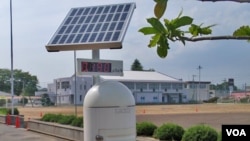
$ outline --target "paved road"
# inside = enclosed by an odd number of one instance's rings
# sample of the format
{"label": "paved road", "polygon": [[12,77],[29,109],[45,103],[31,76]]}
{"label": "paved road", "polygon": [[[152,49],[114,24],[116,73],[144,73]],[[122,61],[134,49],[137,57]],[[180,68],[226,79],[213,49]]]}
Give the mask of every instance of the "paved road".
{"label": "paved road", "polygon": [[0,124],[0,141],[66,141],[66,140],[53,137],[52,136],[48,136],[41,134],[29,131],[23,128],[15,128],[15,126],[8,126],[4,124]]}

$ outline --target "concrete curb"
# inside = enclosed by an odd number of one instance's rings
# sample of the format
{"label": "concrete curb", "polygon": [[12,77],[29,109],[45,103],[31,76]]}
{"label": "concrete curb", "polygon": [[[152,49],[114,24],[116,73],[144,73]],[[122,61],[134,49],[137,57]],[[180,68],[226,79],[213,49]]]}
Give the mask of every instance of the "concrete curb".
{"label": "concrete curb", "polygon": [[[39,133],[44,134],[55,137],[65,139],[72,141],[83,141],[84,139],[84,137],[83,128],[69,126],[67,125],[63,125],[55,123],[51,123],[35,120],[29,120],[27,126],[28,124],[27,130],[32,131]],[[136,141],[160,141],[158,140],[150,137],[146,137],[138,136],[137,138],[136,136]]]}
{"label": "concrete curb", "polygon": [[70,125],[63,125],[55,123],[52,123],[35,120],[30,120],[28,121],[27,122],[27,130],[28,130],[40,133],[45,134],[52,136],[69,140],[76,141],[83,141],[84,134],[83,133],[83,128],[68,126]]}

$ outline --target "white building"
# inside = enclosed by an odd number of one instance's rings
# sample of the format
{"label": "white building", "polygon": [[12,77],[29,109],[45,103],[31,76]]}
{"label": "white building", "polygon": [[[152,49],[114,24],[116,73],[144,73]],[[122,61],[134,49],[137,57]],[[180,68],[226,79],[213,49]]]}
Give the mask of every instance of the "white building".
{"label": "white building", "polygon": [[154,71],[123,71],[124,75],[122,76],[101,76],[102,81],[103,80],[109,80],[118,81],[122,83],[128,87],[132,92],[135,98],[135,100],[137,104],[142,103],[180,103],[187,102],[186,96],[183,92],[184,83],[182,80],[174,78],[164,74]]}
{"label": "white building", "polygon": [[[193,89],[193,83],[189,82],[184,82],[180,79],[175,78],[155,71],[123,71],[123,76],[100,76],[100,81],[108,81],[106,80],[114,81],[118,81],[124,84],[130,89],[134,96],[137,104],[150,103],[185,103],[194,100],[202,101],[210,98],[209,92],[209,88],[210,82],[200,82],[200,88],[198,92],[197,85]],[[62,78],[55,79],[53,83],[48,85],[48,94],[55,96],[55,103],[59,105],[62,104],[75,104],[79,105],[83,104],[84,99],[87,92],[93,85],[93,77],[91,76],[81,75],[77,76],[77,80],[75,83],[75,77],[74,75],[70,77]],[[75,88],[76,90],[76,98],[75,95]],[[194,95],[194,89],[196,95]],[[197,96],[197,91],[199,94]]]}
{"label": "white building", "polygon": [[187,96],[187,99],[189,99],[189,101],[196,101],[201,102],[205,100],[207,100],[215,96],[210,90],[210,86],[211,82],[207,82],[203,81],[202,82],[196,81],[186,81],[185,84],[185,90],[184,94],[185,92]]}
{"label": "white building", "polygon": [[[74,76],[63,78],[61,78],[55,79],[53,83],[52,84],[48,84],[48,93],[49,95],[53,95],[57,98],[55,98],[55,103],[56,105],[69,104],[75,104],[79,105],[83,104],[83,102],[85,95],[90,88],[92,87],[93,83],[93,81],[92,76],[77,76],[75,82],[75,76],[73,75]],[[76,98],[75,95],[75,89],[76,91]]]}

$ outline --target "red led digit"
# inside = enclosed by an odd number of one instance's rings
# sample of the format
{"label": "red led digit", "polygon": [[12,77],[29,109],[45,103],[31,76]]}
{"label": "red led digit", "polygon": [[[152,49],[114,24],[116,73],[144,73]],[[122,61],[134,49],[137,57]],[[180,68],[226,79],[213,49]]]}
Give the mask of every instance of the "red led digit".
{"label": "red led digit", "polygon": [[96,68],[96,63],[94,62],[92,62],[90,68],[91,68],[91,72],[96,72],[97,71]]}
{"label": "red led digit", "polygon": [[97,65],[97,72],[103,72],[102,65],[103,67],[102,63],[98,62]]}
{"label": "red led digit", "polygon": [[81,71],[84,72],[88,72],[88,62],[81,62]]}
{"label": "red led digit", "polygon": [[106,72],[110,72],[111,70],[111,64],[109,63],[104,63],[104,67],[103,71]]}

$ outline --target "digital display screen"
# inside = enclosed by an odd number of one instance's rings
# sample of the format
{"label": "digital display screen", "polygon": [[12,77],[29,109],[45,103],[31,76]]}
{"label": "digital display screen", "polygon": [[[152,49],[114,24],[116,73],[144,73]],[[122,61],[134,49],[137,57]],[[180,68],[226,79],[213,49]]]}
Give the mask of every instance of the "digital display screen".
{"label": "digital display screen", "polygon": [[111,63],[103,62],[87,62],[83,61],[82,63],[81,61],[81,71],[84,72],[105,72],[110,73],[111,71],[112,65]]}
{"label": "digital display screen", "polygon": [[123,74],[123,62],[120,60],[106,60],[94,59],[90,59],[78,58],[77,61],[77,73],[80,75],[101,75],[118,76],[122,76]]}

